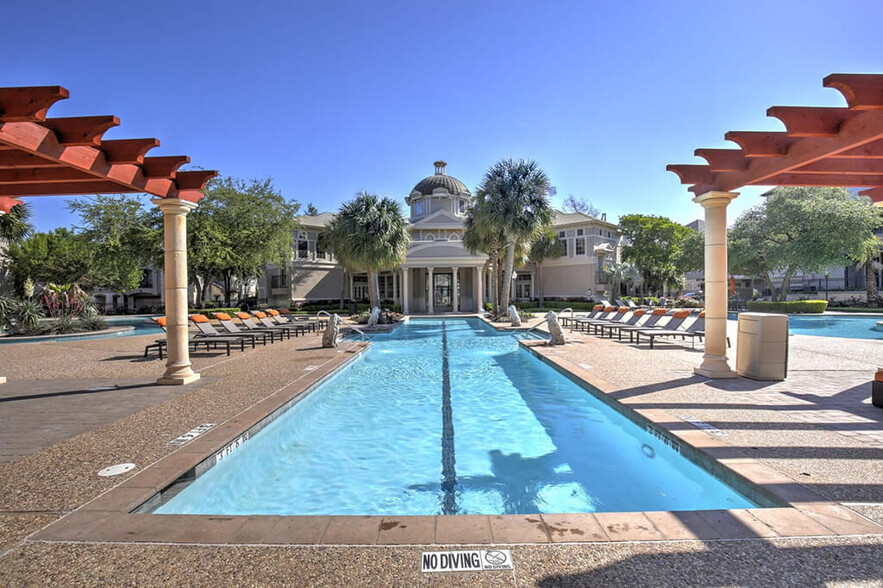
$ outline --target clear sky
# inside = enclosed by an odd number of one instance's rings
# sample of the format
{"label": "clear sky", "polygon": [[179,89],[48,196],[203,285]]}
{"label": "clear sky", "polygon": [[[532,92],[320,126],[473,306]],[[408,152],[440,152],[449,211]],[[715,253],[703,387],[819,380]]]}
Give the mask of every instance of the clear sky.
{"label": "clear sky", "polygon": [[[3,58],[0,86],[63,85],[72,96],[51,109],[51,116],[116,114],[123,123],[104,138],[157,137],[163,144],[150,155],[190,154],[193,164],[243,178],[272,176],[285,196],[330,211],[362,189],[402,199],[419,179],[431,174],[433,160],[446,159],[449,171],[473,190],[490,164],[506,156],[538,159],[557,189],[556,203],[569,194],[590,200],[613,220],[627,213],[661,214],[686,223],[702,213],[675,175],[664,170],[667,163],[704,163],[691,155],[696,147],[736,147],[722,139],[727,130],[782,130],[780,122],[764,116],[771,105],[844,105],[840,93],[820,86],[829,72],[883,72],[883,51],[879,39],[883,1],[651,1],[643,2],[537,1],[232,2],[225,0],[198,2],[64,0],[53,2],[10,2],[4,7]],[[73,223],[60,198],[33,198],[37,228],[44,230]],[[732,217],[757,201],[761,188],[747,188],[731,206]]]}

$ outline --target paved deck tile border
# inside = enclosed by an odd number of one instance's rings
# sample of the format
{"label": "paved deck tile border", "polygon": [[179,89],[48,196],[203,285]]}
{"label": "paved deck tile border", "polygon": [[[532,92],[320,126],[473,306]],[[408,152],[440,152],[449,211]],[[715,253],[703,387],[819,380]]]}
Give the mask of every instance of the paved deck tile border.
{"label": "paved deck tile border", "polygon": [[411,545],[526,544],[698,540],[883,534],[883,527],[839,504],[830,502],[790,478],[727,445],[660,409],[629,409],[638,399],[615,399],[613,387],[541,341],[521,341],[523,347],[612,406],[639,425],[649,425],[683,445],[695,461],[729,484],[735,484],[757,502],[769,504],[770,508],[672,512],[582,513],[578,514],[431,516],[225,516],[144,514],[134,511],[159,498],[160,493],[183,475],[200,471],[215,454],[244,434],[257,431],[370,347],[363,343],[333,359],[300,380],[280,390],[175,451],[114,488],[31,536],[32,541],[133,542],[200,544],[361,545]]}

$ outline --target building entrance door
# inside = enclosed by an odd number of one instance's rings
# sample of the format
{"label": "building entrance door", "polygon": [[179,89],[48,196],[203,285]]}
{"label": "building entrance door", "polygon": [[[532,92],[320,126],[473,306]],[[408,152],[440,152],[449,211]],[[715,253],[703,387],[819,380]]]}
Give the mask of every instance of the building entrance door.
{"label": "building entrance door", "polygon": [[433,275],[433,287],[432,291],[433,299],[433,306],[436,311],[448,309],[452,308],[452,300],[453,290],[452,292],[453,277],[451,273],[440,273]]}

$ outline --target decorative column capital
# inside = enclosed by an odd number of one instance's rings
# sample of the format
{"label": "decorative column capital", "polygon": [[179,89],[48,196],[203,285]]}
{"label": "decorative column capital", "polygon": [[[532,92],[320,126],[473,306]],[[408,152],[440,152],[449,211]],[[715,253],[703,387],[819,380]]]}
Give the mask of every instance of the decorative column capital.
{"label": "decorative column capital", "polygon": [[697,196],[692,201],[698,204],[707,209],[709,208],[726,207],[730,202],[732,200],[739,196],[739,192],[710,191]]}
{"label": "decorative column capital", "polygon": [[197,203],[177,198],[155,198],[150,201],[162,210],[164,214],[178,214],[185,215],[197,207]]}

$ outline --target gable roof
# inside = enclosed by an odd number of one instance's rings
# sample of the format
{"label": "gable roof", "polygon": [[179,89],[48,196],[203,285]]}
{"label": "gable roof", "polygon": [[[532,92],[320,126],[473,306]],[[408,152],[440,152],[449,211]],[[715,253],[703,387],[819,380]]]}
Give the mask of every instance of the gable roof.
{"label": "gable roof", "polygon": [[439,210],[423,219],[416,221],[412,224],[412,228],[461,228],[463,225],[463,220],[447,210]]}

